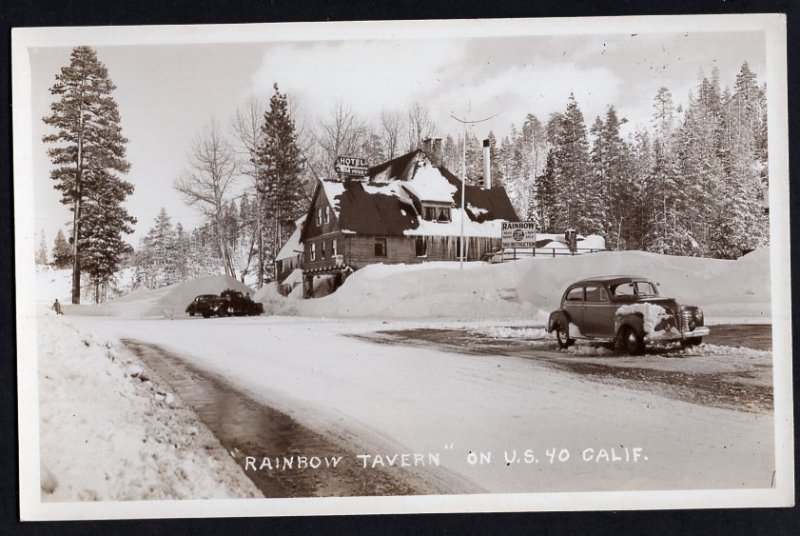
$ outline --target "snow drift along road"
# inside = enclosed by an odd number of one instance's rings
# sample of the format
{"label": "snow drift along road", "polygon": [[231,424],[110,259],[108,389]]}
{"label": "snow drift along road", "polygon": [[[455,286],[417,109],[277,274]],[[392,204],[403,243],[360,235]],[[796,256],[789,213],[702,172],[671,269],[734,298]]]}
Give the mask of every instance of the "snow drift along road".
{"label": "snow drift along road", "polygon": [[572,257],[540,257],[523,259],[502,264],[466,263],[464,271],[458,270],[458,263],[433,263],[414,265],[373,265],[357,271],[333,295],[313,300],[297,300],[294,292],[288,299],[276,294],[274,286],[267,286],[256,294],[255,299],[264,303],[266,312],[306,316],[339,317],[419,318],[446,317],[464,319],[489,318],[533,318],[555,309],[566,286],[579,279],[600,275],[623,274],[640,275],[660,282],[660,294],[675,297],[682,302],[699,305],[711,316],[744,316],[770,319],[769,248],[763,248],[736,260],[726,260],[672,256],[635,251],[603,252]]}
{"label": "snow drift along road", "polygon": [[[81,305],[79,313],[85,315],[118,316],[131,318],[154,317],[169,317],[173,315],[183,315],[186,307],[198,294],[218,294],[227,289],[234,289],[253,296],[254,290],[234,278],[224,275],[217,275],[200,278],[153,290],[141,288],[127,295],[100,305]],[[65,312],[69,314],[73,306],[65,306]]]}

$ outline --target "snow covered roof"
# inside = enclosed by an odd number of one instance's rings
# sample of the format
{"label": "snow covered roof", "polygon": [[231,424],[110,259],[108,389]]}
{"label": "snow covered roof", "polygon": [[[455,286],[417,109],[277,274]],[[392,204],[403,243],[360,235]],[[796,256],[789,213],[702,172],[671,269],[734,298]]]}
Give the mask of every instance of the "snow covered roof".
{"label": "snow covered roof", "polygon": [[[519,221],[504,188],[496,187],[489,189],[467,185],[465,192],[466,211],[461,210],[461,181],[446,168],[434,166],[423,151],[416,150],[371,168],[365,181],[320,181],[320,187],[337,217],[339,228],[346,233],[393,236],[402,235],[453,236],[460,234],[460,216],[466,212],[465,231],[466,236],[500,237],[502,221]],[[451,222],[434,222],[423,220],[420,216],[423,203],[451,206]]]}
{"label": "snow covered roof", "polygon": [[321,180],[320,183],[330,205],[338,217],[340,208],[339,207],[338,198],[344,190],[345,186],[343,182]]}
{"label": "snow covered roof", "polygon": [[283,245],[274,259],[279,260],[291,258],[295,256],[303,251],[303,247],[301,244],[301,232],[306,216],[302,216],[296,220],[296,228],[289,238]]}
{"label": "snow covered roof", "polygon": [[404,187],[417,199],[422,202],[431,202],[451,204],[454,202],[453,195],[456,189],[445,177],[438,168],[434,167],[426,158],[417,162],[412,178],[406,181]]}
{"label": "snow covered roof", "polygon": [[350,182],[338,199],[341,209],[339,217],[339,223],[342,230],[360,234],[381,235],[401,235],[407,229],[417,227],[419,222],[416,211],[412,206],[397,196],[391,195],[389,191],[375,191],[369,192],[360,182]]}
{"label": "snow covered roof", "polygon": [[374,183],[386,183],[397,180],[409,180],[412,176],[418,160],[426,158],[424,153],[420,150],[416,150],[403,155],[378,165],[371,168],[368,170],[369,182]]}

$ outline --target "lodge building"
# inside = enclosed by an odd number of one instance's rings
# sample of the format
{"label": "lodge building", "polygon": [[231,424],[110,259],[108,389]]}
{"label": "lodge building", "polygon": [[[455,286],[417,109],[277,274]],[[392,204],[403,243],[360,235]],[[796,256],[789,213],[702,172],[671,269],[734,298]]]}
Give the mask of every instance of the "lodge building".
{"label": "lodge building", "polygon": [[456,261],[461,258],[460,241],[462,218],[465,241],[464,259],[468,261],[482,260],[486,254],[501,249],[501,229],[503,221],[517,222],[518,218],[503,187],[491,186],[487,143],[484,150],[484,180],[481,186],[466,185],[463,211],[461,207],[461,180],[431,157],[431,142],[426,140],[428,151],[416,150],[371,168],[363,179],[345,178],[338,181],[323,180],[316,184],[309,209],[299,230],[298,256],[303,276],[304,296],[312,297],[315,276],[332,275],[336,287],[353,271],[374,263],[417,263],[429,261]]}

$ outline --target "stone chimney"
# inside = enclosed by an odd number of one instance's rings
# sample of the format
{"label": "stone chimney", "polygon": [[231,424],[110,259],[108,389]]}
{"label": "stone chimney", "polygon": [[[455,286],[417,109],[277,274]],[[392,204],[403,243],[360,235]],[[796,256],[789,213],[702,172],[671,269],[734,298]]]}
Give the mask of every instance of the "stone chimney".
{"label": "stone chimney", "polygon": [[483,171],[484,183],[483,185],[484,189],[490,189],[492,185],[491,177],[490,154],[490,139],[483,139]]}
{"label": "stone chimney", "polygon": [[442,138],[425,138],[422,143],[422,149],[434,167],[440,167],[443,165],[442,146]]}

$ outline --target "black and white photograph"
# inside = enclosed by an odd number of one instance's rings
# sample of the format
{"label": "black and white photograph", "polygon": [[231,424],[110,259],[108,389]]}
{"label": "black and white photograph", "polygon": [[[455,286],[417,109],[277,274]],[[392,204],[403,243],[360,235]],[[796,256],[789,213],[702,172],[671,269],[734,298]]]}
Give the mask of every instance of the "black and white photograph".
{"label": "black and white photograph", "polygon": [[20,516],[24,520],[768,507],[794,505],[786,18],[774,14],[551,19],[452,20],[15,29],[12,38]]}

